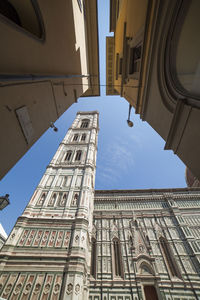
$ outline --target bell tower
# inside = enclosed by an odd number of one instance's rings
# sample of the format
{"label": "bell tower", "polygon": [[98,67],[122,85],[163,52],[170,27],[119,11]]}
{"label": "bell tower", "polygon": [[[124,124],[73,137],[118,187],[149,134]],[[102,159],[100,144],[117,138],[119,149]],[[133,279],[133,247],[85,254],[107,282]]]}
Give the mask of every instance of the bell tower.
{"label": "bell tower", "polygon": [[7,299],[32,299],[36,300],[51,299],[83,300],[88,298],[88,289],[90,266],[90,239],[92,228],[92,223],[94,200],[94,185],[95,177],[98,130],[98,111],[91,112],[78,112],[75,119],[49,165],[23,214],[18,219],[11,233],[0,254],[0,297]]}

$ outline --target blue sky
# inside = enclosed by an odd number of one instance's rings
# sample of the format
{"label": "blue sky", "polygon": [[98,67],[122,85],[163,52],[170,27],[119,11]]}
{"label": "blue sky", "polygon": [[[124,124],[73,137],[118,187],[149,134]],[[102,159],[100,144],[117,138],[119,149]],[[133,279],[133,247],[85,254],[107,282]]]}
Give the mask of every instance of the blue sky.
{"label": "blue sky", "polygon": [[[51,128],[45,133],[3,179],[0,183],[0,195],[10,193],[10,205],[0,212],[0,221],[8,234],[10,232],[16,221],[23,211],[42,176],[47,166],[75,117],[77,111],[99,110],[100,115],[100,127],[97,160],[96,183],[96,189],[140,189],[185,187],[185,166],[172,151],[164,151],[164,141],[146,122],[142,122],[139,117],[132,110],[131,117],[134,123],[134,127],[129,128],[126,122],[128,114],[128,102],[124,99],[117,96],[105,97],[105,87],[101,87],[101,97],[87,98],[80,98],[77,104],[73,104],[60,118],[55,124],[59,129],[56,134]],[[99,32],[101,84],[105,84],[105,36],[109,34],[109,1],[105,0],[99,0]]]}

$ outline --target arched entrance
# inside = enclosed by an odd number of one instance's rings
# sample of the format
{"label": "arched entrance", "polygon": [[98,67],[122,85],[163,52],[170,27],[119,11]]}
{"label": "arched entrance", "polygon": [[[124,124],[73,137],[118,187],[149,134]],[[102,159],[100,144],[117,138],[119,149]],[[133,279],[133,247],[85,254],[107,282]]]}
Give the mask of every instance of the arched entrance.
{"label": "arched entrance", "polygon": [[157,296],[156,288],[152,285],[145,285],[144,288],[145,300],[158,300],[158,294]]}

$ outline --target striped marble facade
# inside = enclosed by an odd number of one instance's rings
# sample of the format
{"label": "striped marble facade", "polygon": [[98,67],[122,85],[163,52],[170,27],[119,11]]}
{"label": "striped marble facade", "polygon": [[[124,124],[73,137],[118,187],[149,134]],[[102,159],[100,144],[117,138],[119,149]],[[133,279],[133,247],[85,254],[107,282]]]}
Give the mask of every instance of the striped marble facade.
{"label": "striped marble facade", "polygon": [[[95,272],[91,275],[90,288],[90,300],[131,300],[148,299],[185,300],[200,299],[200,189],[196,189],[144,190],[133,190],[97,191],[95,193],[93,224],[93,240],[96,244],[95,257],[92,255],[92,260],[95,265]],[[119,250],[116,258],[114,243],[117,239],[119,243]],[[119,260],[118,264],[121,265],[121,273],[116,274],[116,259]],[[151,295],[151,288],[156,294],[156,296]]]}

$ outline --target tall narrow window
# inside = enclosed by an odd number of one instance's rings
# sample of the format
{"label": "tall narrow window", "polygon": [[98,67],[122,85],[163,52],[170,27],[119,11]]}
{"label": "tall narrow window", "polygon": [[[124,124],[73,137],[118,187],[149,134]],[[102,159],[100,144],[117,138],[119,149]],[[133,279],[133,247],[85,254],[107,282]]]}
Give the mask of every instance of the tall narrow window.
{"label": "tall narrow window", "polygon": [[88,128],[89,124],[89,120],[87,119],[83,119],[81,124],[81,128]]}
{"label": "tall narrow window", "polygon": [[118,80],[119,66],[119,53],[117,53],[116,56],[116,80]]}
{"label": "tall narrow window", "polygon": [[83,151],[79,150],[76,152],[75,161],[80,161],[82,153],[82,152]]}
{"label": "tall narrow window", "polygon": [[81,141],[85,141],[86,139],[86,134],[82,134],[81,139]]}
{"label": "tall narrow window", "polygon": [[65,157],[65,161],[69,161],[70,160],[72,155],[72,151],[70,150],[68,151],[67,152]]}
{"label": "tall narrow window", "polygon": [[172,251],[171,251],[169,243],[167,242],[165,238],[161,237],[159,238],[160,244],[164,254],[164,258],[166,261],[167,265],[169,268],[170,272],[172,276],[177,276],[175,277],[181,278],[180,272],[179,271],[178,266],[176,262],[175,257],[173,257]]}
{"label": "tall narrow window", "polygon": [[73,137],[73,141],[77,141],[78,139],[78,134],[75,134]]}
{"label": "tall narrow window", "polygon": [[57,196],[57,195],[55,192],[50,199],[48,205],[49,206],[54,206]]}
{"label": "tall narrow window", "polygon": [[130,57],[129,70],[129,74],[131,74],[138,73],[140,70],[141,57],[142,47],[143,46],[139,45],[133,48],[130,48]]}
{"label": "tall narrow window", "polygon": [[72,205],[75,206],[79,203],[78,202],[79,194],[77,193],[75,193],[72,200]]}
{"label": "tall narrow window", "polygon": [[123,58],[120,58],[119,61],[119,75],[122,75],[122,70]]}
{"label": "tall narrow window", "polygon": [[97,250],[96,239],[94,238],[92,238],[91,243],[92,241],[91,257],[91,267],[90,272],[93,277],[96,278],[96,266],[97,254]]}
{"label": "tall narrow window", "polygon": [[59,206],[65,206],[67,199],[67,195],[65,192],[64,194],[60,196]]}
{"label": "tall narrow window", "polygon": [[37,205],[43,205],[44,201],[45,201],[46,195],[44,192],[37,203]]}
{"label": "tall narrow window", "polygon": [[113,241],[113,252],[114,271],[116,276],[121,276],[122,278],[123,272],[122,266],[121,251],[121,246],[119,240],[116,238],[114,238]]}

